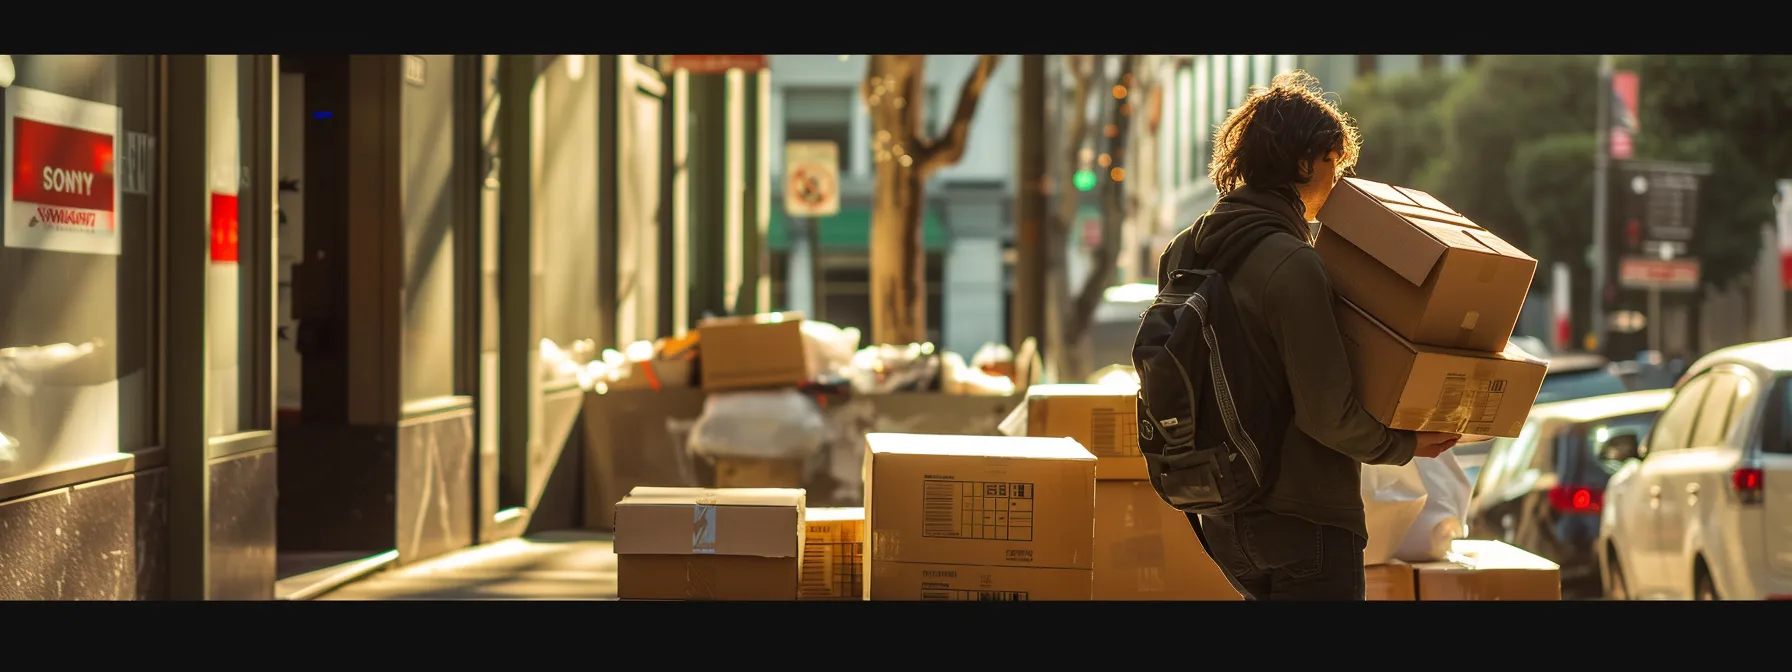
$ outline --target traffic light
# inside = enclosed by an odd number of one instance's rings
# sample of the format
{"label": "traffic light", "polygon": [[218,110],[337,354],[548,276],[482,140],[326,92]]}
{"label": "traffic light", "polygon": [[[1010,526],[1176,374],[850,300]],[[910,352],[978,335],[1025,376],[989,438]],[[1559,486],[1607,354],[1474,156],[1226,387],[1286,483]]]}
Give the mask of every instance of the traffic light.
{"label": "traffic light", "polygon": [[1090,191],[1096,186],[1097,178],[1094,172],[1088,169],[1082,169],[1075,172],[1073,176],[1073,185],[1079,191],[1086,192]]}

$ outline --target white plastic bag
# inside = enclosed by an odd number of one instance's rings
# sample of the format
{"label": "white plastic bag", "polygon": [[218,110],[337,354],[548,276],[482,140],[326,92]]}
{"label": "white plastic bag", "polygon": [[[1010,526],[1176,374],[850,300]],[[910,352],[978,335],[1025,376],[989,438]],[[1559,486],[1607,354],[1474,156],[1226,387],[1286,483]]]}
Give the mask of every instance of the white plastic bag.
{"label": "white plastic bag", "polygon": [[1472,491],[1472,483],[1452,453],[1447,451],[1436,458],[1415,458],[1411,464],[1420,476],[1427,498],[1425,504],[1394,553],[1395,558],[1408,562],[1426,562],[1444,560],[1453,540],[1464,536],[1466,511]]}
{"label": "white plastic bag", "polygon": [[1380,465],[1366,465],[1362,468],[1361,487],[1368,537],[1364,555],[1364,565],[1385,564],[1396,557],[1396,552],[1424,508],[1427,500],[1427,493],[1417,465],[1410,462],[1402,466]]}
{"label": "white plastic bag", "polygon": [[827,439],[828,429],[822,412],[814,402],[795,390],[789,388],[769,391],[748,391],[712,394],[706,399],[704,411],[692,429],[689,441],[692,453],[711,457],[731,457],[804,460],[816,453]]}

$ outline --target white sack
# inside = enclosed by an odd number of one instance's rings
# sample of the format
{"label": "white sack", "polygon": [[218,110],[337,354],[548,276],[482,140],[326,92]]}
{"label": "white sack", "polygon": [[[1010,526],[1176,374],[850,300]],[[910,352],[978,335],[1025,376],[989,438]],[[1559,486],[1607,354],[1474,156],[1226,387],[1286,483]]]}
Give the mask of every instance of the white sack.
{"label": "white sack", "polygon": [[704,411],[691,431],[690,448],[693,453],[710,457],[730,457],[805,460],[816,453],[828,437],[828,428],[822,412],[814,402],[795,390],[787,388],[768,391],[747,391],[710,394],[706,400]]}
{"label": "white sack", "polygon": [[1421,478],[1427,497],[1425,504],[1393,555],[1405,562],[1426,562],[1444,560],[1453,540],[1464,536],[1466,511],[1472,492],[1472,483],[1452,452],[1446,451],[1437,458],[1415,458],[1412,462]]}
{"label": "white sack", "polygon": [[1423,509],[1427,500],[1427,493],[1417,465],[1410,462],[1402,466],[1380,465],[1366,465],[1362,468],[1361,487],[1368,537],[1364,555],[1364,565],[1384,564],[1395,558],[1397,550]]}

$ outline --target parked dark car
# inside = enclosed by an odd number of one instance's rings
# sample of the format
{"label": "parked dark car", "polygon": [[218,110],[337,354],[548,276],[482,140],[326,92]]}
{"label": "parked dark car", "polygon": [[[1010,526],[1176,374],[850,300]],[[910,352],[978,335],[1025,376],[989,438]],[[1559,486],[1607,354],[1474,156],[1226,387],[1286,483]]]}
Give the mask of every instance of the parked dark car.
{"label": "parked dark car", "polygon": [[1596,551],[1604,489],[1610,476],[1624,465],[1600,458],[1605,444],[1620,435],[1645,436],[1657,415],[1672,397],[1672,390],[1648,390],[1535,405],[1518,437],[1494,439],[1476,485],[1467,516],[1468,537],[1500,540],[1550,559],[1561,566],[1564,597],[1597,597],[1602,592]]}

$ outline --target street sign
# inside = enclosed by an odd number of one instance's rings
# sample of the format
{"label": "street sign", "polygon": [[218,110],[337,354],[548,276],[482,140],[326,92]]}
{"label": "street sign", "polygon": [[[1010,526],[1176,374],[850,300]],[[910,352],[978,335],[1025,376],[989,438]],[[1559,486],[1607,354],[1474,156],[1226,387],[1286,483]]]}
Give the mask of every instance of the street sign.
{"label": "street sign", "polygon": [[831,141],[790,141],[785,146],[785,211],[788,217],[829,217],[839,212],[839,158],[838,145]]}
{"label": "street sign", "polygon": [[1668,260],[1643,257],[1627,257],[1621,260],[1619,271],[1619,281],[1622,286],[1632,289],[1654,289],[1664,291],[1683,291],[1697,289],[1700,279],[1700,264],[1696,258]]}
{"label": "street sign", "polygon": [[1645,252],[1644,247],[1664,243],[1684,244],[1692,240],[1697,222],[1697,205],[1701,177],[1710,173],[1708,165],[1645,161],[1626,161],[1615,164],[1622,190],[1618,221],[1623,222],[1624,229],[1620,238],[1630,254]]}
{"label": "street sign", "polygon": [[740,69],[750,73],[767,68],[767,57],[763,55],[672,55],[670,61],[672,70],[685,70],[693,74],[721,74],[733,69]]}

